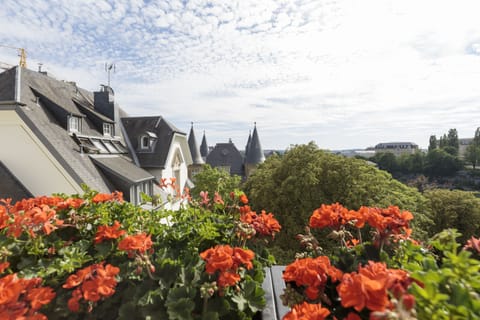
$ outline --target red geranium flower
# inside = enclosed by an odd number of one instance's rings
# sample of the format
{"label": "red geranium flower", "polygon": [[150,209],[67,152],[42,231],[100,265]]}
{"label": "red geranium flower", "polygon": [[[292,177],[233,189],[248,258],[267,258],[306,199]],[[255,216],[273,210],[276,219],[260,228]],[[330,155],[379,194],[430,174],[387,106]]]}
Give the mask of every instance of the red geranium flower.
{"label": "red geranium flower", "polygon": [[330,313],[328,309],[322,307],[321,304],[312,304],[305,302],[301,304],[295,305],[290,312],[287,313],[283,318],[283,320],[325,320]]}
{"label": "red geranium flower", "polygon": [[94,243],[97,244],[103,242],[103,240],[113,239],[117,239],[118,238],[126,233],[126,231],[122,230],[118,230],[121,226],[119,222],[115,220],[114,224],[111,226],[99,226],[98,230],[94,239]]}

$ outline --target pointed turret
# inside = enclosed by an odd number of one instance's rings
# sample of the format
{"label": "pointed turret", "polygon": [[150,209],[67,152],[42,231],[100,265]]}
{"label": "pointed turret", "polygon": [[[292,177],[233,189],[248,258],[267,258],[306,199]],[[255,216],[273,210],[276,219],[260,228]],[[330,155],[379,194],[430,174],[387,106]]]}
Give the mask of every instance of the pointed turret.
{"label": "pointed turret", "polygon": [[200,153],[200,150],[196,141],[196,140],[193,128],[193,121],[191,124],[191,128],[188,139],[189,148],[191,153],[192,159],[194,165],[200,165],[205,163]]}
{"label": "pointed turret", "polygon": [[246,146],[245,147],[245,159],[248,155],[248,152],[250,147],[251,141],[251,131],[249,131],[249,134]]}
{"label": "pointed turret", "polygon": [[253,164],[257,165],[264,162],[265,158],[262,147],[261,146],[256,126],[256,123],[254,123],[254,128],[252,136],[250,140],[250,143],[248,147],[248,151],[246,159],[246,164]]}
{"label": "pointed turret", "polygon": [[206,139],[205,130],[203,133],[203,136],[200,148],[200,153],[203,159],[205,160],[208,154],[208,145]]}
{"label": "pointed turret", "polygon": [[256,123],[254,123],[254,128],[253,133],[250,140],[250,144],[247,143],[248,147],[248,151],[246,155],[245,168],[247,178],[255,170],[257,166],[265,161],[265,156],[262,148],[260,142],[256,126]]}

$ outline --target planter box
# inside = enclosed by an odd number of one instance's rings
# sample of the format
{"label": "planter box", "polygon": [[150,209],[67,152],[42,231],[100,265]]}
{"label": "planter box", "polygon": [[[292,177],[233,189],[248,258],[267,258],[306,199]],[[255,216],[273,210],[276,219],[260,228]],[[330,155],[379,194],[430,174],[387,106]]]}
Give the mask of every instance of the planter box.
{"label": "planter box", "polygon": [[262,286],[265,292],[266,301],[267,303],[265,308],[262,312],[262,320],[281,320],[285,314],[291,310],[287,307],[283,306],[280,296],[283,292],[285,287],[285,283],[282,277],[283,271],[285,270],[285,266],[273,266],[269,268],[265,268],[266,275]]}

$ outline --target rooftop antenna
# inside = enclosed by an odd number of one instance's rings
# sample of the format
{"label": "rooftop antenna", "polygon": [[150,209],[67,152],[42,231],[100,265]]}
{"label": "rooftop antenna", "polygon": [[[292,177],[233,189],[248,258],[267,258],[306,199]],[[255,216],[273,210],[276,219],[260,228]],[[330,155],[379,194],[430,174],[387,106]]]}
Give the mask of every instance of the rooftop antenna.
{"label": "rooftop antenna", "polygon": [[113,63],[105,63],[105,71],[107,72],[108,76],[108,80],[107,84],[109,88],[110,86],[111,72],[115,73],[116,69],[116,65]]}

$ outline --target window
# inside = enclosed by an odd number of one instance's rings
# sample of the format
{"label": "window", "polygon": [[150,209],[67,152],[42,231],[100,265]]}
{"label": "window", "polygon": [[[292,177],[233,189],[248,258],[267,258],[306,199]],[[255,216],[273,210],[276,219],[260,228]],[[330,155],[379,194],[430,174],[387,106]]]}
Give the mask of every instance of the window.
{"label": "window", "polygon": [[147,136],[142,136],[141,139],[141,148],[144,149],[148,149],[149,147],[149,137]]}
{"label": "window", "polygon": [[106,136],[113,136],[113,125],[109,123],[103,123],[103,135]]}
{"label": "window", "polygon": [[118,153],[117,147],[116,149],[115,147],[111,142],[111,141],[106,140],[102,140],[102,142],[111,154],[112,153]]}
{"label": "window", "polygon": [[81,130],[81,126],[80,117],[70,115],[68,121],[68,130],[71,132],[80,132]]}
{"label": "window", "polygon": [[118,149],[120,153],[126,153],[129,151],[125,148],[126,147],[122,145],[121,142],[114,140],[110,141],[112,142],[114,146]]}
{"label": "window", "polygon": [[91,139],[92,142],[97,149],[99,149],[100,153],[108,153],[108,151],[101,141],[97,139]]}

